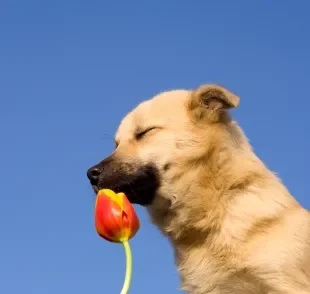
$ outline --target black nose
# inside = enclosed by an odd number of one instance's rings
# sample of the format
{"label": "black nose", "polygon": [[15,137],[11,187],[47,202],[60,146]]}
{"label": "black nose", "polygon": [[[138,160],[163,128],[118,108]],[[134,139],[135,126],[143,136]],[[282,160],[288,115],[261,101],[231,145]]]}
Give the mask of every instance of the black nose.
{"label": "black nose", "polygon": [[95,166],[90,168],[89,168],[87,172],[87,176],[90,181],[91,184],[93,185],[97,185],[99,181],[99,177],[101,173],[101,169],[99,167]]}

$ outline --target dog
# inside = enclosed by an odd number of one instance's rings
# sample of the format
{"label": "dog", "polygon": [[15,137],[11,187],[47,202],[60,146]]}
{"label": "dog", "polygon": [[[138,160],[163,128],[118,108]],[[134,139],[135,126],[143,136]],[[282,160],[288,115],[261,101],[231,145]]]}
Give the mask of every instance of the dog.
{"label": "dog", "polygon": [[90,168],[86,173],[95,191],[106,188],[125,193],[131,202],[145,206],[149,213],[152,221],[170,241],[174,249],[176,265],[181,277],[181,289],[190,294],[229,294],[233,293],[244,294],[301,294],[310,293],[310,212],[302,207],[273,172],[269,170],[254,152],[242,130],[232,118],[230,110],[238,106],[240,98],[229,90],[219,85],[207,84],[192,90],[175,90],[163,92],[140,104],[125,116],[121,122],[115,136],[115,150],[107,158]]}

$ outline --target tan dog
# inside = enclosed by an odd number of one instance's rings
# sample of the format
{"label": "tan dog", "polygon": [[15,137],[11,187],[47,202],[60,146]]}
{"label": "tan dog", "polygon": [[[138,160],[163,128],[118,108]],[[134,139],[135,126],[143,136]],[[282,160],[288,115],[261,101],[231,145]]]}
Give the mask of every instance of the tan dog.
{"label": "tan dog", "polygon": [[182,279],[182,289],[191,294],[224,293],[248,294],[252,293],[285,294],[310,293],[310,213],[302,208],[276,176],[268,169],[254,153],[242,131],[228,113],[228,109],[236,107],[239,102],[239,98],[224,88],[214,85],[206,85],[194,91],[177,90],[162,93],[141,104],[124,118],[120,125],[115,138],[117,148],[108,158],[89,169],[88,176],[96,191],[101,188],[109,188],[126,193],[130,201],[146,206],[153,221],[170,240],[175,250],[176,263]]}

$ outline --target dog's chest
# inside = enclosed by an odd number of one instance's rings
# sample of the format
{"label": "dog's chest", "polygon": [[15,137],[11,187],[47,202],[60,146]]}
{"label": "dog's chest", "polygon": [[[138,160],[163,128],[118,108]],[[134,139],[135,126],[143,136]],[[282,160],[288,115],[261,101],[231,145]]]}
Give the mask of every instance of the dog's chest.
{"label": "dog's chest", "polygon": [[247,271],[241,268],[237,263],[232,260],[228,262],[225,257],[222,258],[218,256],[215,257],[210,254],[201,255],[197,252],[193,252],[185,257],[180,256],[177,258],[178,268],[181,276],[182,286],[182,290],[189,294],[205,294],[209,293],[214,294],[230,294],[234,293],[239,294],[264,294],[263,290],[256,283],[247,272]]}

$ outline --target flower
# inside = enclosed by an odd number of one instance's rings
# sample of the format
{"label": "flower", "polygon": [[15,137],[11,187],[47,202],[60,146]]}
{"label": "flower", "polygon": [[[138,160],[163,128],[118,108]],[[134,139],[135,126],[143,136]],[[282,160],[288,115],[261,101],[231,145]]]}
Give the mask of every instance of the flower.
{"label": "flower", "polygon": [[115,193],[114,191],[107,189],[103,189],[98,192],[95,205],[95,225],[97,233],[103,238],[108,241],[118,243],[122,243],[127,241],[132,238],[136,234],[140,227],[140,223],[133,206],[129,201],[124,193]]}

